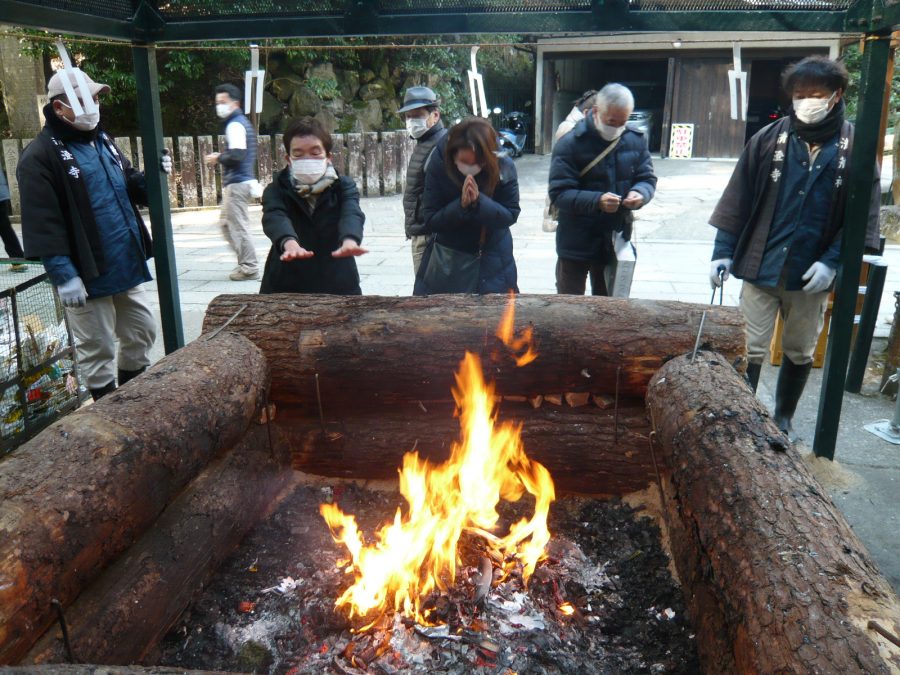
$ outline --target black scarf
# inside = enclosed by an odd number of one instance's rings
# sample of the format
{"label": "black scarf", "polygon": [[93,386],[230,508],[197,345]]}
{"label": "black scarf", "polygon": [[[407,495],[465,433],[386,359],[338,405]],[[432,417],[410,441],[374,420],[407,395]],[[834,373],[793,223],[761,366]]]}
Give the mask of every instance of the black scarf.
{"label": "black scarf", "polygon": [[842,97],[822,121],[814,124],[808,124],[797,119],[795,112],[791,111],[791,120],[794,129],[802,140],[810,144],[820,144],[833,138],[841,129],[844,119],[845,105]]}

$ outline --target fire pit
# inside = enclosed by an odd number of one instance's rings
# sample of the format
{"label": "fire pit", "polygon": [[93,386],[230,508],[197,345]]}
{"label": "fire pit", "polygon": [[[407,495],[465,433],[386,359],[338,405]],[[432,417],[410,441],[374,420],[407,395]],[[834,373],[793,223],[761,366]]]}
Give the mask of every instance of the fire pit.
{"label": "fire pit", "polygon": [[[10,536],[0,539],[0,662],[54,663],[65,659],[65,647],[54,624],[62,607],[75,657],[81,661],[237,668],[236,664],[197,658],[213,648],[209,632],[234,644],[277,614],[290,622],[255,635],[257,642],[275,641],[256,657],[279,671],[431,670],[505,672],[695,671],[694,657],[705,672],[889,672],[892,644],[867,626],[875,620],[888,635],[900,627],[897,599],[841,516],[731,366],[742,367],[743,335],[738,311],[669,303],[557,297],[521,297],[506,342],[531,328],[539,359],[520,366],[526,345],[507,349],[494,334],[506,299],[486,297],[358,298],[220,296],[207,311],[207,336],[168,358],[115,394],[51,427],[0,467],[0,524]],[[356,512],[369,542],[377,525],[412,517],[415,489],[403,496],[346,486],[337,478],[370,481],[394,477],[406,451],[417,450],[416,465],[438,467],[451,456],[460,420],[453,419],[452,374],[466,349],[477,356],[493,389],[481,396],[498,411],[495,428],[520,427],[525,456],[502,455],[518,482],[501,477],[495,522],[467,507],[467,517],[453,526],[453,548],[430,549],[425,558],[444,560],[433,573],[388,588],[363,582],[366,553],[346,517]],[[685,599],[671,583],[650,523],[629,512],[636,507],[655,515]],[[337,487],[326,512],[341,550],[314,509],[323,500],[322,486]],[[287,465],[327,478],[301,487]],[[539,466],[549,473],[558,499],[538,488]],[[635,537],[621,541],[597,528],[606,521]],[[626,497],[630,507],[595,501],[596,496]],[[235,546],[262,518],[264,522],[231,559]],[[210,577],[212,581],[185,618],[178,619]],[[349,555],[349,575],[341,572],[338,558]],[[380,598],[377,608],[359,600],[367,595]],[[552,535],[548,542],[540,527],[546,517]],[[482,456],[477,474],[494,466]]]}

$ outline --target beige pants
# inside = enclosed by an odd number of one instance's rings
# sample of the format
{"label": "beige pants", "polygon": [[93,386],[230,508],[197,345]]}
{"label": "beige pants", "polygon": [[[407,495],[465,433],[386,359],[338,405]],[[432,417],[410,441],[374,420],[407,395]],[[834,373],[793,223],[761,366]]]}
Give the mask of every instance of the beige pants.
{"label": "beige pants", "polygon": [[[137,370],[149,365],[151,349],[157,334],[156,322],[143,287],[139,285],[127,291],[111,296],[88,300],[86,306],[66,309],[70,325],[76,341],[76,348],[82,383],[90,389],[99,389],[116,379],[117,369],[128,370]],[[118,339],[118,364],[116,357],[116,343]]]}
{"label": "beige pants", "polygon": [[429,238],[429,235],[415,235],[411,237],[411,247],[414,269],[414,275],[417,275]]}
{"label": "beige pants", "polygon": [[258,262],[250,231],[248,207],[251,196],[251,186],[247,183],[236,183],[224,187],[219,222],[230,245],[237,255],[239,269],[243,272],[250,274],[258,272]]}
{"label": "beige pants", "polygon": [[763,288],[744,281],[741,291],[740,306],[745,317],[748,358],[750,362],[760,363],[768,356],[770,343],[778,311],[782,314],[784,325],[782,336],[782,347],[784,355],[797,366],[811,362],[818,339],[823,326],[829,291],[811,294],[801,291],[787,291],[781,288]]}

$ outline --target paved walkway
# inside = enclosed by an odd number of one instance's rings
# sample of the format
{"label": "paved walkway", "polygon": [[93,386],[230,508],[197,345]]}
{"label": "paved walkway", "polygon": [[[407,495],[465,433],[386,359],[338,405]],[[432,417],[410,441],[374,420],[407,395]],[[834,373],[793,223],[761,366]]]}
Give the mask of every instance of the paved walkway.
{"label": "paved walkway", "polygon": [[[656,199],[640,212],[635,228],[638,257],[631,297],[708,303],[711,295],[707,277],[714,231],[706,222],[733,168],[734,162],[658,160],[655,164],[660,177]],[[863,431],[864,424],[893,415],[893,404],[878,394],[870,377],[862,395],[846,395],[837,452],[838,463],[819,466],[820,478],[896,589],[900,589],[900,449]],[[207,304],[219,293],[258,293],[259,281],[233,282],[226,278],[236,261],[220,232],[215,211],[180,212],[174,215],[175,245],[187,341],[197,338]],[[401,197],[363,198],[362,207],[367,216],[365,244],[372,252],[358,259],[365,294],[402,295],[411,293],[413,278],[408,244],[403,235]],[[549,157],[527,156],[517,161],[520,178],[522,214],[513,232],[522,293],[554,293],[554,236],[540,231]],[[900,288],[900,246],[887,246],[889,272],[876,335],[886,336],[894,311],[893,290]],[[812,439],[822,372],[815,369],[797,414],[796,426],[805,438]],[[760,400],[772,408],[777,369],[765,367],[759,391]],[[260,227],[261,210],[257,207],[252,210],[255,243],[262,264],[270,246]],[[740,283],[726,282],[725,304],[737,305]],[[161,339],[156,346],[157,358],[162,355]]]}

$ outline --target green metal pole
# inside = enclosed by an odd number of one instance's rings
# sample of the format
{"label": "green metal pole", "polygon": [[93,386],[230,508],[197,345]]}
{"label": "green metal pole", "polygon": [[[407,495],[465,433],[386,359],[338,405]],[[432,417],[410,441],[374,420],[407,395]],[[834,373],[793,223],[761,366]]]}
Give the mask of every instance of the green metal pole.
{"label": "green metal pole", "polygon": [[164,148],[155,46],[133,44],[133,59],[138,98],[139,127],[142,138],[144,163],[153,241],[153,248],[165,352],[170,353],[184,346],[184,340],[170,210],[166,175],[157,167]]}
{"label": "green metal pole", "polygon": [[890,34],[882,36],[868,35],[862,60],[858,112],[855,124],[855,136],[851,156],[851,169],[848,179],[848,192],[843,231],[840,267],[838,271],[830,334],[826,355],[813,448],[815,455],[833,460],[834,456],[851,344],[853,322],[873,184],[886,77],[890,48]]}

